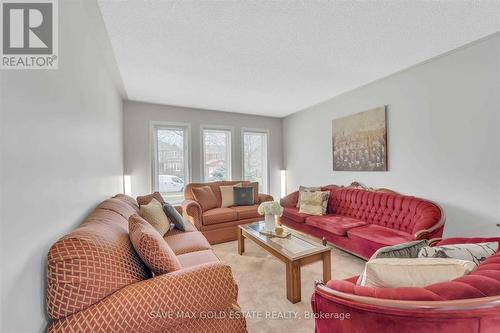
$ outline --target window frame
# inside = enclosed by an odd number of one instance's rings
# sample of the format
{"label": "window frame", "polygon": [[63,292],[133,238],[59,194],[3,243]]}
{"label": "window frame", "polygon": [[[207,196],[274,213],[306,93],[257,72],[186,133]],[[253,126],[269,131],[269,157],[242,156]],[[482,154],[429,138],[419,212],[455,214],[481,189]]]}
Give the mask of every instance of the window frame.
{"label": "window frame", "polygon": [[234,174],[233,170],[234,166],[233,159],[233,146],[234,128],[229,126],[211,125],[200,125],[200,143],[201,141],[200,158],[201,163],[200,168],[200,178],[205,182],[209,181],[205,174],[205,138],[204,134],[205,130],[222,131],[229,133],[229,149],[226,149],[229,154],[228,159],[229,165],[228,172],[228,176],[226,180],[231,181]]}
{"label": "window frame", "polygon": [[185,134],[183,145],[185,159],[187,159],[187,164],[184,160],[184,178],[185,176],[184,184],[186,185],[190,183],[192,178],[192,170],[191,163],[192,159],[191,134],[191,123],[176,122],[150,121],[150,139],[151,173],[151,192],[159,191],[158,175],[159,177],[158,168],[159,165],[158,156],[159,158],[158,149],[157,131],[162,129],[166,130],[171,129],[183,130]]}
{"label": "window frame", "polygon": [[241,171],[242,179],[245,180],[245,144],[244,139],[245,133],[253,133],[266,134],[266,160],[267,158],[266,165],[267,181],[266,188],[263,188],[262,191],[263,193],[268,194],[270,193],[270,163],[269,159],[270,155],[270,130],[262,128],[252,128],[242,127],[241,130]]}

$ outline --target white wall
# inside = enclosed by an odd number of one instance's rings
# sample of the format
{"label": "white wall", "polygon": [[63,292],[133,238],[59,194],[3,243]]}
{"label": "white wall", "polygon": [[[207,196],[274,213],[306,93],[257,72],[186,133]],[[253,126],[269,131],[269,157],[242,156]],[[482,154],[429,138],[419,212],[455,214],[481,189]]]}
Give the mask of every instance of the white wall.
{"label": "white wall", "polygon": [[95,1],[83,0],[59,1],[59,37],[60,57],[58,70],[17,70],[1,71],[1,177],[1,245],[2,272],[1,291],[1,333],[45,331],[46,325],[45,295],[46,291],[46,256],[50,245],[65,233],[77,226],[96,204],[107,197],[122,191],[123,157],[123,130],[122,101],[119,75],[99,11]]}
{"label": "white wall", "polygon": [[[424,197],[438,202],[443,205],[447,215],[447,224],[445,230],[446,236],[500,235],[500,228],[496,227],[500,220],[500,35],[497,35],[392,76],[357,89],[285,118],[283,126],[285,148],[284,163],[288,173],[288,188],[291,192],[300,185],[329,184],[349,184],[352,180],[357,180],[369,186],[391,188],[402,193]],[[388,136],[389,172],[332,172],[331,128],[333,119],[388,104]]]}
{"label": "white wall", "polygon": [[151,192],[151,164],[150,121],[156,121],[189,123],[191,127],[191,157],[192,177],[191,181],[195,182],[202,181],[203,175],[200,131],[202,125],[218,125],[233,128],[232,143],[232,179],[242,179],[241,128],[256,128],[269,130],[269,145],[270,193],[277,198],[280,192],[280,171],[282,164],[282,122],[280,118],[265,117],[223,112],[135,102],[125,102],[124,107],[125,151],[125,174],[131,175],[132,194],[134,196]]}

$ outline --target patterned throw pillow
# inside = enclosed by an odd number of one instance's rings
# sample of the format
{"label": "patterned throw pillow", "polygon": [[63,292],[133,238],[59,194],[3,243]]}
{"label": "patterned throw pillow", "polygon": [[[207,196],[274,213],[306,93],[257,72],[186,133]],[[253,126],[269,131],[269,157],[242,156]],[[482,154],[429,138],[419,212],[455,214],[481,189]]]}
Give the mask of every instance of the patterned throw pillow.
{"label": "patterned throw pillow", "polygon": [[418,256],[420,258],[451,258],[472,261],[477,266],[488,257],[496,253],[499,246],[498,242],[485,242],[487,243],[467,244],[459,244],[447,245],[432,247],[425,247],[420,250]]}
{"label": "patterned throw pillow", "polygon": [[195,199],[200,205],[203,211],[206,211],[218,207],[217,199],[210,186],[202,186],[200,187],[193,187],[192,190],[193,195]]}
{"label": "patterned throw pillow", "polygon": [[254,188],[249,186],[244,186],[246,187],[235,187],[233,188],[234,194],[234,205],[237,206],[245,206],[254,205]]}
{"label": "patterned throw pillow", "polygon": [[299,194],[296,206],[296,208],[300,208],[301,194],[304,192],[312,192],[321,191],[321,187],[310,187],[302,186],[302,184],[299,188]]}
{"label": "patterned throw pillow", "polygon": [[301,213],[313,215],[323,215],[326,210],[326,206],[325,202],[328,202],[329,191],[321,192],[323,191],[307,192],[301,192],[300,201],[300,205],[299,212]]}
{"label": "patterned throw pillow", "polygon": [[173,206],[169,203],[164,203],[163,206],[163,210],[166,215],[170,221],[174,224],[176,228],[182,231],[186,231],[186,226],[184,220],[184,219],[175,208],[174,206]]}
{"label": "patterned throw pillow", "polygon": [[150,203],[153,198],[155,199],[162,204],[164,203],[164,200],[162,196],[159,192],[155,192],[153,193],[148,195],[140,196],[137,197],[136,200],[139,206],[146,205]]}
{"label": "patterned throw pillow", "polygon": [[146,265],[153,271],[156,276],[181,269],[181,265],[176,255],[155,228],[154,228],[145,220],[136,214],[130,216],[129,221],[129,237],[136,251]]}
{"label": "patterned throw pillow", "polygon": [[230,207],[234,205],[234,193],[233,188],[236,187],[241,187],[243,183],[239,183],[234,185],[221,186],[219,187],[221,194],[221,208],[223,208]]}
{"label": "patterned throw pillow", "polygon": [[166,232],[170,230],[170,222],[163,210],[163,205],[154,198],[146,205],[140,206],[140,216],[152,225],[159,233],[163,237],[166,233]]}

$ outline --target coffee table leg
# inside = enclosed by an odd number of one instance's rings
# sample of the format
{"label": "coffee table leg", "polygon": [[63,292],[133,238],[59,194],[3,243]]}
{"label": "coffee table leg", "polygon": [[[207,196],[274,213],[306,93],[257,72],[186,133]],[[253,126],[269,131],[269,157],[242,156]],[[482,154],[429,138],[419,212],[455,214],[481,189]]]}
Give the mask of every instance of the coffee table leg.
{"label": "coffee table leg", "polygon": [[328,252],[324,252],[322,256],[323,262],[323,282],[325,283],[331,280],[331,253],[329,250]]}
{"label": "coffee table leg", "polygon": [[300,263],[293,261],[291,261],[286,264],[286,280],[287,294],[287,298],[290,302],[294,304],[301,301],[301,274]]}
{"label": "coffee table leg", "polygon": [[237,232],[238,246],[238,251],[239,255],[242,255],[245,250],[244,237],[242,233],[242,229],[241,228],[237,228]]}

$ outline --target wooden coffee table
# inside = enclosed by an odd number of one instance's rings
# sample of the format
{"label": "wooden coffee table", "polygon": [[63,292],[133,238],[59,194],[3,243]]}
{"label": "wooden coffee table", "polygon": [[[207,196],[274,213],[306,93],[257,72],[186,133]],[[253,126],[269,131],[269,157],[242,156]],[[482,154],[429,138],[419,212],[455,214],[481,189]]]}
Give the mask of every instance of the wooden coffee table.
{"label": "wooden coffee table", "polygon": [[250,224],[240,225],[238,229],[238,254],[243,255],[245,245],[244,240],[247,238],[252,240],[271,254],[286,264],[286,283],[287,297],[290,302],[296,303],[301,301],[301,266],[322,260],[323,264],[323,281],[328,282],[331,278],[330,247],[324,245],[314,240],[291,229],[283,227],[291,233],[287,238],[272,237],[261,234],[260,232],[264,227],[265,222],[256,222]]}

